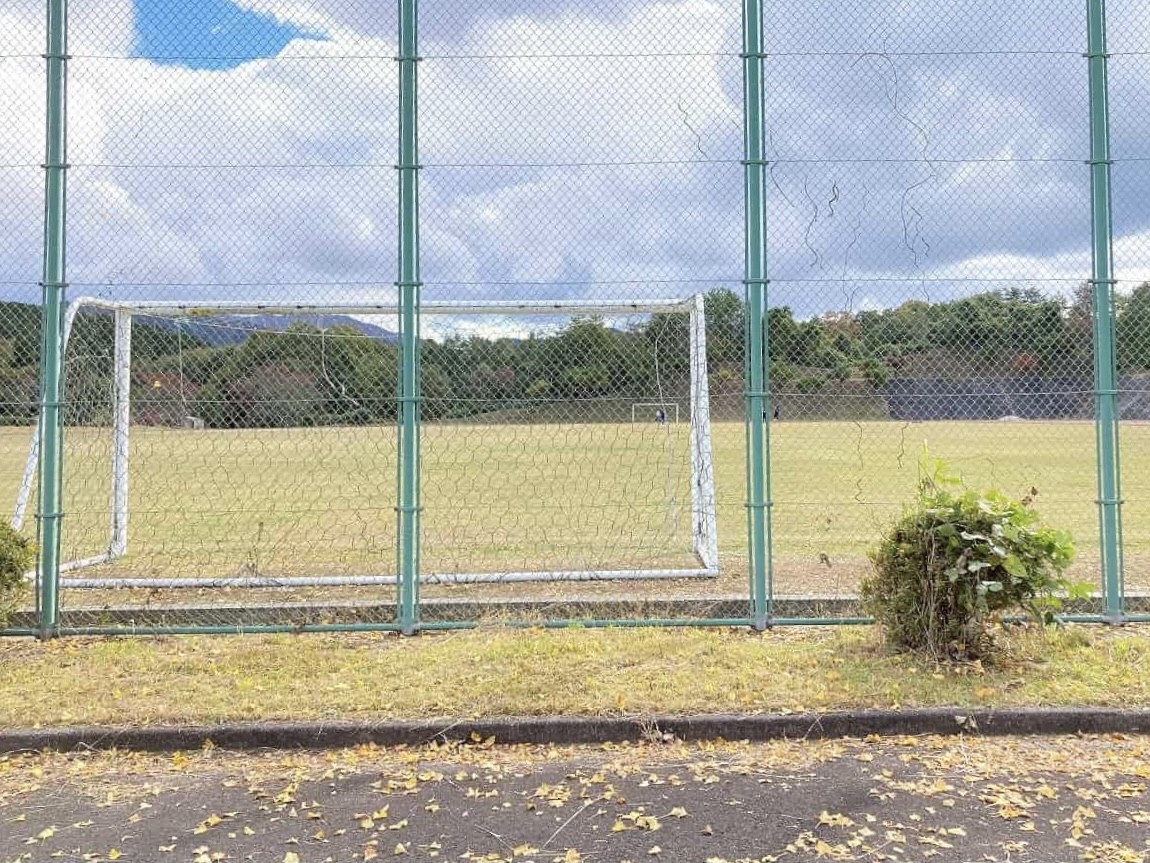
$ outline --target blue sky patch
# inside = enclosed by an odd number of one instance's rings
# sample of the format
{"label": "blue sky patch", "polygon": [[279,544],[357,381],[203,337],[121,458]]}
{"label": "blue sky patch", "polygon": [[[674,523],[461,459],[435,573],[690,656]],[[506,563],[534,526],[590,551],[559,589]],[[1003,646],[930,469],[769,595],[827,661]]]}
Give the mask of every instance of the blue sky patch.
{"label": "blue sky patch", "polygon": [[281,24],[272,18],[243,10],[227,0],[200,0],[194,3],[175,3],[170,0],[135,0],[136,16],[136,36],[133,55],[163,63],[198,69],[229,69],[249,60],[276,55],[289,41],[304,35],[296,28]]}

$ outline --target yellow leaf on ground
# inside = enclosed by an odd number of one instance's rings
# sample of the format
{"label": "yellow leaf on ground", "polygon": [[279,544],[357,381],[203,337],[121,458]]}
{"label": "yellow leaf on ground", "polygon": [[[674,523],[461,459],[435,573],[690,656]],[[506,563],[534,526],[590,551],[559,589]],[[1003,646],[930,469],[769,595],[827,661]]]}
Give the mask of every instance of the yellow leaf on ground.
{"label": "yellow leaf on ground", "polygon": [[819,818],[819,824],[824,826],[843,827],[843,828],[854,826],[855,822],[847,816],[837,813],[829,813],[824,809]]}

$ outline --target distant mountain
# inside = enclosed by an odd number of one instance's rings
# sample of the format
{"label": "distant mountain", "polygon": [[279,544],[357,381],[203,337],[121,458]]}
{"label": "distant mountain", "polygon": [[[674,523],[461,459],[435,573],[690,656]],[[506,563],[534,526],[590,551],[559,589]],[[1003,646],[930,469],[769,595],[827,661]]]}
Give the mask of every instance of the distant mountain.
{"label": "distant mountain", "polygon": [[242,343],[252,334],[258,332],[284,332],[293,325],[303,323],[323,330],[338,326],[351,327],[369,338],[394,344],[399,342],[398,334],[350,316],[342,315],[270,315],[194,317],[177,320],[159,317],[147,319],[149,324],[173,331],[178,330],[213,347],[233,346]]}

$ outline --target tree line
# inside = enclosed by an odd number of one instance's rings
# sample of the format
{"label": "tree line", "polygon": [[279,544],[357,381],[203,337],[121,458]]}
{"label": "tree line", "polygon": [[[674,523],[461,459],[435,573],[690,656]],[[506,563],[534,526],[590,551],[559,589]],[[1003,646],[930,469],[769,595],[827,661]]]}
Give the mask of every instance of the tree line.
{"label": "tree line", "polygon": [[[1086,285],[1066,300],[1025,289],[1012,289],[939,302],[912,300],[890,309],[836,312],[800,319],[786,306],[769,309],[764,334],[770,347],[770,379],[774,394],[815,396],[847,390],[882,396],[891,379],[1007,377],[1089,378],[1093,362],[1091,293]],[[231,343],[216,343],[172,321],[139,317],[134,321],[132,379],[133,421],[168,426],[196,417],[212,428],[244,428],[383,423],[395,419],[398,365],[396,340],[367,333],[347,319],[323,328],[309,321],[251,331]],[[514,338],[469,335],[422,342],[422,412],[428,420],[536,421],[552,419],[629,420],[631,403],[679,400],[684,407],[689,389],[689,321],[685,314],[654,314],[628,326],[597,317],[575,318],[561,328]],[[65,363],[68,421],[79,424],[106,422],[111,407],[113,322],[108,314],[84,313],[76,319]],[[37,404],[40,310],[34,304],[0,303],[0,422],[24,424],[33,421]],[[741,410],[745,309],[739,295],[721,288],[705,297],[708,366],[713,404],[729,402],[731,411]],[[1150,283],[1121,298],[1116,309],[1120,373],[1150,372]]]}

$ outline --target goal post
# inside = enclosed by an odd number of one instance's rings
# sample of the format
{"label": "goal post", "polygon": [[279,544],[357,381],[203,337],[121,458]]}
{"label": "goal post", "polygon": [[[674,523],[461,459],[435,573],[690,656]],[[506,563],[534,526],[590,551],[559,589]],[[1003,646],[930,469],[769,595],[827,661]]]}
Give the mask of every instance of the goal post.
{"label": "goal post", "polygon": [[[429,322],[486,319],[544,318],[572,319],[598,316],[606,320],[655,315],[682,315],[687,319],[689,383],[684,467],[690,487],[690,551],[696,562],[694,567],[622,566],[581,568],[560,562],[556,566],[533,569],[492,567],[474,570],[436,571],[431,568],[420,577],[426,583],[541,582],[715,577],[719,564],[704,307],[702,294],[685,298],[648,301],[431,301],[421,304],[425,339]],[[391,319],[399,313],[395,303],[252,303],[240,301],[187,302],[173,301],[123,301],[80,296],[69,303],[64,316],[64,350],[73,336],[77,319],[83,312],[111,318],[113,322],[107,409],[100,412],[111,435],[105,479],[110,486],[106,535],[97,554],[66,560],[60,570],[70,572],[115,562],[132,552],[129,524],[132,516],[131,479],[143,467],[133,465],[133,322],[142,319],[175,321],[176,333],[185,323],[280,317],[310,321],[327,316],[367,319]],[[144,575],[72,578],[62,580],[65,587],[103,588],[132,587],[240,587],[283,586],[288,580],[249,574],[166,577],[159,569]],[[38,436],[34,431],[11,522],[18,530],[25,523],[39,461]],[[290,586],[395,584],[395,576],[366,572],[352,575],[292,575]],[[632,424],[640,408],[665,411],[668,422],[680,423],[680,402],[672,399],[631,403]],[[616,503],[623,511],[632,504],[620,500]]]}
{"label": "goal post", "polygon": [[[126,553],[128,536],[128,499],[129,477],[128,469],[130,433],[131,345],[133,311],[129,308],[109,309],[113,317],[113,407],[112,418],[113,440],[110,470],[112,491],[111,513],[107,549],[93,556],[61,562],[60,572],[68,572],[110,562]],[[10,525],[16,531],[22,530],[35,486],[39,461],[40,421],[39,417],[32,434]],[[63,315],[61,352],[66,355],[69,341],[78,313],[87,307],[100,308],[100,302],[81,297],[68,304]]]}

